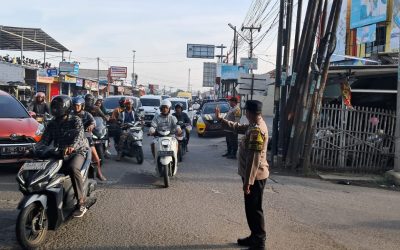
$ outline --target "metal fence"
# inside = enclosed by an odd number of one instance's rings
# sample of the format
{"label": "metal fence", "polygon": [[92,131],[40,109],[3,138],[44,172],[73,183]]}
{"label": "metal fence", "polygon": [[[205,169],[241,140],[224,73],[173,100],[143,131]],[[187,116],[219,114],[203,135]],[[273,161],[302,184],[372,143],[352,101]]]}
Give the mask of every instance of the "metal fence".
{"label": "metal fence", "polygon": [[324,105],[321,110],[320,120],[317,125],[317,130],[313,142],[313,149],[311,157],[311,161],[314,167],[320,170],[328,170],[364,173],[378,173],[393,169],[394,157],[395,111],[364,107],[354,107],[354,109],[346,109],[339,105]]}

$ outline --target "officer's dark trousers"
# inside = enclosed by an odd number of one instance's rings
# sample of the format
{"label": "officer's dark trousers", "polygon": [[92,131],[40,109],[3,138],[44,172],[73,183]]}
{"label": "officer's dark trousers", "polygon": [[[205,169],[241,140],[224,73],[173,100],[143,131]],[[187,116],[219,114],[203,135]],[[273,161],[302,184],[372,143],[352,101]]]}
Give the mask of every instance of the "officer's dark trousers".
{"label": "officer's dark trousers", "polygon": [[64,162],[64,164],[63,168],[64,168],[66,173],[70,176],[75,195],[78,201],[78,202],[83,201],[84,201],[85,197],[83,193],[83,180],[82,176],[80,172],[82,166],[85,160],[84,156],[80,154],[75,154],[77,155],[72,156],[69,160]]}
{"label": "officer's dark trousers", "polygon": [[251,236],[255,238],[257,242],[265,242],[266,238],[266,234],[264,217],[262,205],[264,186],[265,188],[266,179],[262,180],[256,180],[253,185],[250,186],[250,194],[244,195],[245,205],[245,209],[247,221],[251,232]]}
{"label": "officer's dark trousers", "polygon": [[238,148],[238,134],[231,132],[226,132],[226,138],[227,144],[228,154],[236,156],[236,155]]}

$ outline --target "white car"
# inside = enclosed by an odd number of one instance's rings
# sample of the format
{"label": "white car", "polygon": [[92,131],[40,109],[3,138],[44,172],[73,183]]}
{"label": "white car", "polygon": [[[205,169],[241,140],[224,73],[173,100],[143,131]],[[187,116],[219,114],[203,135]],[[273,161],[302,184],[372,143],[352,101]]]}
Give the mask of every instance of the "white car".
{"label": "white car", "polygon": [[153,119],[155,115],[160,113],[160,111],[159,109],[161,104],[162,98],[161,96],[157,95],[145,95],[140,97],[140,101],[142,105],[142,107],[144,114],[144,120],[146,125],[149,125]]}
{"label": "white car", "polygon": [[179,103],[182,103],[183,105],[183,112],[187,113],[190,119],[192,120],[192,115],[193,117],[191,110],[192,112],[192,108],[190,107],[189,109],[189,104],[188,99],[183,98],[179,98],[178,97],[174,98],[168,98],[167,101],[168,99],[171,103],[172,104],[171,109],[171,114],[175,113],[175,105]]}

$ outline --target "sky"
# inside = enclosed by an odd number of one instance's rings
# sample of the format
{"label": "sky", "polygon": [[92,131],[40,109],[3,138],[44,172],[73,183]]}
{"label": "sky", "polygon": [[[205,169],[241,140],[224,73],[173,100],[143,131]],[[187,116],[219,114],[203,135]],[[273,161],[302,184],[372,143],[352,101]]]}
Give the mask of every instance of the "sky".
{"label": "sky", "polygon": [[[65,53],[66,57],[79,62],[81,68],[97,69],[97,57],[100,57],[100,69],[106,69],[110,66],[128,66],[128,81],[132,72],[133,50],[135,50],[135,72],[138,76],[138,84],[150,84],[183,89],[187,90],[190,68],[190,80],[192,90],[203,90],[202,85],[203,62],[216,62],[217,59],[192,59],[186,58],[186,45],[190,43],[218,45],[223,44],[230,48],[233,37],[233,30],[229,28],[228,22],[240,28],[253,1],[249,0],[167,0],[115,0],[111,1],[97,0],[65,1],[32,0],[28,1],[7,1],[7,11],[3,11],[0,17],[0,25],[20,27],[40,28],[73,52]],[[273,34],[256,48],[255,54],[264,60],[259,60],[259,73],[264,73],[274,68],[276,43]],[[61,59],[61,53],[47,53],[47,60],[56,66]],[[24,53],[28,57],[43,60],[43,53]],[[247,57],[248,46],[244,43],[239,50],[242,57]],[[0,51],[0,55],[13,54],[19,57],[19,52]]]}

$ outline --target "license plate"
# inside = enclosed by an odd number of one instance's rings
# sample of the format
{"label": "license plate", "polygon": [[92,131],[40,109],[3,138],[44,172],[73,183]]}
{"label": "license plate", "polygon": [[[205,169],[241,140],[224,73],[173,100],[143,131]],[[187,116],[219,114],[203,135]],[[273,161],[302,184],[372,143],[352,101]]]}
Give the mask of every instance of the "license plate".
{"label": "license plate", "polygon": [[3,155],[18,155],[22,153],[23,153],[29,149],[29,147],[23,146],[11,146],[7,147],[0,147],[0,154]]}
{"label": "license plate", "polygon": [[23,170],[41,170],[45,169],[46,165],[47,165],[48,161],[44,161],[42,162],[26,162],[22,167]]}
{"label": "license plate", "polygon": [[208,127],[211,129],[219,129],[223,127],[219,124],[213,124]]}
{"label": "license plate", "polygon": [[160,156],[173,156],[174,154],[174,152],[172,151],[159,151],[158,154]]}

